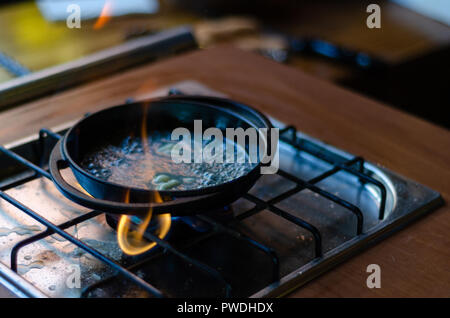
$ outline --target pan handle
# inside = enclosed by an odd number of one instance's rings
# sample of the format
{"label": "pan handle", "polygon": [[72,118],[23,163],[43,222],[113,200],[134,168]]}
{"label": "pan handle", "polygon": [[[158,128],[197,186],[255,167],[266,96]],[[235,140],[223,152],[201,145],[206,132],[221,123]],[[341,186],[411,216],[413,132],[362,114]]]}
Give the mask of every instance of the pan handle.
{"label": "pan handle", "polygon": [[230,202],[230,200],[234,201],[232,196],[226,195],[222,192],[203,195],[194,198],[190,197],[177,198],[176,200],[159,203],[128,203],[105,200],[92,197],[80,191],[65,181],[61,174],[60,170],[68,165],[63,156],[61,147],[63,142],[60,140],[55,146],[52,151],[49,162],[49,170],[55,184],[61,193],[69,199],[81,205],[96,210],[116,214],[121,214],[144,215],[151,209],[154,214],[170,213],[176,215],[189,215],[198,213],[207,206],[215,206],[222,201],[224,205]]}

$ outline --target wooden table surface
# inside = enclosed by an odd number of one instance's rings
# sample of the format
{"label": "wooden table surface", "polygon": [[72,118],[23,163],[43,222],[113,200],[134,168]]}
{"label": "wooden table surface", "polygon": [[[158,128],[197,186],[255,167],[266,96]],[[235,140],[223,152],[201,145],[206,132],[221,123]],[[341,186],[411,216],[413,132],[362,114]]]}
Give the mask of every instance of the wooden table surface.
{"label": "wooden table surface", "polygon": [[[304,6],[299,6],[293,15],[295,19],[284,19],[280,21],[279,27],[291,33],[321,38],[340,45],[369,53],[381,58],[389,64],[398,64],[446,46],[450,43],[450,27],[419,13],[396,4],[389,0],[371,1],[363,1],[317,1],[305,2]],[[380,5],[381,13],[381,29],[368,29],[365,24],[368,16],[366,9],[370,3],[376,3]]]}
{"label": "wooden table surface", "polygon": [[[302,131],[333,145],[377,163],[439,191],[447,202],[450,198],[450,133],[446,130],[291,68],[276,63],[256,55],[223,46],[202,51],[198,51],[150,64],[26,104],[0,114],[0,142],[4,143],[37,132],[40,127],[50,127],[78,117],[84,113],[123,102],[126,98],[140,96],[160,87],[184,80],[196,80],[216,90],[224,92],[235,99],[251,105],[288,124],[293,124]],[[408,296],[419,297],[450,296],[450,208],[445,206],[350,260],[291,294],[296,297],[370,297],[384,296],[399,297]],[[366,287],[366,266],[373,263],[381,265],[381,288],[371,290]]]}

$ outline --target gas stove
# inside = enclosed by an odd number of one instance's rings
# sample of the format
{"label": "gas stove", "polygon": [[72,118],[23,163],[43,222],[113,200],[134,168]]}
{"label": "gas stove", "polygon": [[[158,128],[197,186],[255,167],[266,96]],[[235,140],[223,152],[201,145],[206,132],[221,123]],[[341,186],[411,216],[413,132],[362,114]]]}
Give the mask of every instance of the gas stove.
{"label": "gas stove", "polygon": [[[51,129],[43,129],[35,135],[0,147],[0,284],[12,295],[20,297],[263,297],[282,296],[299,287],[421,216],[435,209],[444,202],[439,193],[377,165],[317,140],[272,118],[272,124],[280,128],[280,169],[277,174],[263,176],[251,190],[231,205],[217,211],[189,217],[173,217],[170,232],[163,241],[149,231],[145,236],[159,245],[145,254],[133,257],[125,255],[117,245],[114,218],[103,212],[89,210],[65,198],[57,189],[46,172],[49,153],[60,137],[75,122],[65,123]],[[186,94],[225,95],[194,82],[183,82],[139,98],[153,97],[179,91]],[[66,179],[77,184],[69,168],[62,171]]]}

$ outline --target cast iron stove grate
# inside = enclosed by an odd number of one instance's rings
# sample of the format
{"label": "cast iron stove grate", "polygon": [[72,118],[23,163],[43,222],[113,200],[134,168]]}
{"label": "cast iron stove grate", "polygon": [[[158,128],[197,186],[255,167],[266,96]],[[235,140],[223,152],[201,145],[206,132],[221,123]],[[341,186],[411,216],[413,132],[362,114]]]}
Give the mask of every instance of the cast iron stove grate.
{"label": "cast iron stove grate", "polygon": [[[258,185],[240,199],[240,208],[232,219],[218,219],[216,214],[195,216],[191,222],[202,224],[201,230],[188,226],[186,220],[174,223],[171,233],[184,233],[182,239],[162,240],[150,233],[146,233],[147,237],[157,242],[159,247],[143,256],[119,262],[67,232],[68,228],[78,225],[105,213],[97,211],[89,211],[59,224],[52,222],[9,194],[8,190],[40,177],[52,179],[46,169],[48,154],[61,135],[47,129],[42,129],[37,140],[32,143],[34,155],[26,157],[23,144],[11,149],[1,146],[0,150],[7,159],[19,163],[27,169],[1,183],[0,197],[44,226],[45,230],[17,242],[10,251],[10,267],[13,272],[18,272],[18,256],[21,249],[56,233],[111,268],[110,275],[84,287],[80,295],[84,297],[121,296],[169,297],[174,296],[253,297],[282,295],[312,279],[410,221],[442,204],[442,200],[439,194],[423,186],[368,163],[361,157],[355,157],[317,141],[296,131],[295,127],[289,126],[280,130],[280,147],[294,153],[293,158],[300,162],[308,158],[322,162],[328,167],[310,178],[301,177],[296,173],[288,172],[283,166],[276,175],[264,178],[276,178],[274,190],[270,195],[258,192]],[[329,179],[343,174],[370,191],[376,199],[377,212],[367,214],[363,208],[321,185]],[[317,210],[312,206],[314,217],[320,215],[324,223],[320,226],[310,221],[311,216],[295,213],[299,206],[294,202],[294,208],[289,208],[289,199],[308,191],[309,202],[321,202],[322,206],[340,206],[342,215],[334,222],[328,222],[335,212],[326,213],[328,209]],[[270,227],[281,226],[266,220],[248,222],[251,218],[262,214],[275,216],[297,228],[296,238],[301,237],[305,245],[292,245],[284,238],[277,242],[279,235],[270,232]],[[333,234],[339,226],[346,229],[343,237]],[[32,291],[22,290],[22,295],[30,296],[43,295]],[[263,226],[258,234],[252,233],[252,227]],[[310,249],[302,256],[296,256],[304,249]],[[281,161],[285,154],[281,151]],[[301,248],[296,250],[292,246]]]}

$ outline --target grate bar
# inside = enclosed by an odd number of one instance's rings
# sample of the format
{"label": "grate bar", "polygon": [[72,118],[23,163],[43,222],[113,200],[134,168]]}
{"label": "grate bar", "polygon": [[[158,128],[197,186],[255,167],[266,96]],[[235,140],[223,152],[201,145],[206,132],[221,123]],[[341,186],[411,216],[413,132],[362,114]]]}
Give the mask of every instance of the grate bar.
{"label": "grate bar", "polygon": [[345,166],[346,165],[337,164],[341,169],[346,171],[356,176],[357,176],[364,181],[368,183],[370,183],[376,186],[380,189],[381,193],[381,197],[379,211],[379,220],[383,220],[384,218],[386,201],[387,193],[386,187],[379,181],[363,173],[354,170],[349,167]]}
{"label": "grate bar", "polygon": [[42,169],[46,163],[46,154],[47,156],[46,149],[47,151],[46,144],[45,140],[49,137],[55,140],[56,142],[62,138],[62,136],[46,128],[42,128],[39,132],[39,136],[38,145],[40,152],[40,158],[39,165]]}
{"label": "grate bar", "polygon": [[20,185],[32,180],[36,178],[36,174],[32,171],[27,170],[23,172],[22,172],[10,179],[5,182],[1,182],[0,185],[0,190],[5,191],[12,188]]}
{"label": "grate bar", "polygon": [[[15,244],[12,249],[10,258],[11,264],[11,269],[17,273],[17,257],[20,249],[25,246],[33,243],[39,240],[51,235],[55,233],[54,231],[48,228],[42,232],[29,237]],[[61,229],[64,230],[70,227],[97,216],[103,213],[98,211],[91,211],[59,225],[57,226]]]}
{"label": "grate bar", "polygon": [[226,297],[230,297],[232,288],[231,286],[223,277],[218,271],[203,263],[186,255],[175,248],[170,244],[168,242],[161,239],[157,236],[150,233],[146,232],[146,234],[151,240],[155,242],[161,247],[171,252],[185,261],[191,263],[195,266],[217,278],[219,280],[223,282],[226,288]]}
{"label": "grate bar", "polygon": [[56,140],[57,141],[61,139],[62,137],[63,136],[59,134],[54,132],[51,130],[46,128],[42,128],[39,132],[39,134],[40,138],[44,138],[48,136],[49,136]]}
{"label": "grate bar", "polygon": [[[304,189],[305,187],[302,185],[297,183],[297,181],[295,180],[290,180],[298,184],[295,187],[273,198],[268,201],[269,204],[275,204]],[[341,170],[339,167],[335,167],[325,172],[320,175],[309,180],[309,181],[306,182],[310,184],[315,184],[340,171]],[[361,162],[362,158],[358,157],[355,157],[355,158],[345,163],[349,166],[356,164],[355,163]],[[289,178],[286,176],[292,176],[289,174],[285,174],[284,178]]]}
{"label": "grate bar", "polygon": [[2,146],[0,146],[0,151],[4,153],[6,155],[19,162],[25,166],[35,171],[37,175],[41,175],[51,180],[52,180],[51,174],[23,157],[6,148]]}
{"label": "grate bar", "polygon": [[270,257],[274,267],[272,275],[273,275],[273,281],[279,280],[280,269],[279,260],[278,256],[274,250],[268,247],[263,244],[256,241],[237,231],[223,225],[208,217],[198,215],[197,217],[202,220],[210,224],[218,230],[226,233],[232,236],[237,239],[242,240],[254,246],[263,252]]}
{"label": "grate bar", "polygon": [[151,285],[132,273],[127,270],[116,262],[108,258],[96,250],[91,248],[87,245],[77,239],[63,230],[62,230],[52,223],[6,193],[0,190],[0,196],[8,202],[28,215],[45,226],[66,239],[80,248],[92,255],[106,264],[112,267],[124,276],[137,284],[150,293],[157,297],[164,297],[163,293]]}
{"label": "grate bar", "polygon": [[[298,150],[307,152],[318,158],[331,164],[338,168],[356,176],[362,181],[372,184],[380,189],[381,197],[379,211],[379,221],[384,219],[387,191],[385,186],[379,181],[364,173],[364,160],[358,156],[359,170],[357,171],[345,164],[346,158],[330,152],[323,147],[308,140],[297,137],[295,127],[289,126],[280,131],[280,135],[289,132],[292,134],[289,143]],[[287,138],[279,137],[283,140]]]}
{"label": "grate bar", "polygon": [[[164,253],[164,249],[160,249],[162,250],[149,256],[143,260],[135,263],[127,267],[128,270],[132,271],[149,262],[156,258],[161,257]],[[91,285],[86,287],[82,292],[81,297],[86,298],[91,290],[95,289],[108,282],[115,278],[115,276],[111,276],[106,278]],[[216,234],[216,233],[212,231],[203,235],[197,239],[191,241],[187,244],[182,247],[187,248],[193,246],[201,241],[205,240]]]}
{"label": "grate bar", "polygon": [[317,228],[311,224],[283,210],[275,206],[269,204],[262,200],[257,197],[247,193],[243,197],[254,203],[258,204],[273,213],[278,215],[291,222],[309,231],[313,235],[315,243],[315,253],[316,257],[321,257],[323,253],[322,252],[322,242],[321,235]]}
{"label": "grate bar", "polygon": [[346,208],[356,215],[357,219],[357,235],[361,234],[363,229],[363,215],[360,209],[354,205],[349,202],[338,197],[326,191],[325,191],[314,185],[304,181],[282,170],[279,170],[279,174],[284,177],[290,180],[296,182],[302,189],[306,188],[313,192],[318,194]]}

